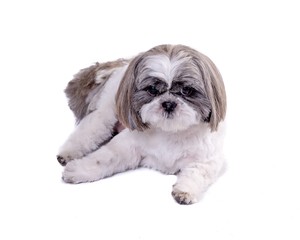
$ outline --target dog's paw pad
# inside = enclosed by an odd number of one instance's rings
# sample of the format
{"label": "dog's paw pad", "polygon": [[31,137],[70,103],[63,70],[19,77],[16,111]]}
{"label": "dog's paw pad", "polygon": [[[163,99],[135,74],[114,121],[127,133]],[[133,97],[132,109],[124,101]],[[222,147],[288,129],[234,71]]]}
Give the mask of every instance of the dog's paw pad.
{"label": "dog's paw pad", "polygon": [[192,204],[197,202],[197,200],[191,193],[178,190],[179,189],[175,189],[172,191],[172,195],[175,201],[180,204],[185,205],[187,205]]}
{"label": "dog's paw pad", "polygon": [[58,162],[63,166],[66,166],[68,162],[73,161],[71,160],[76,159],[72,154],[68,153],[59,153],[56,157]]}
{"label": "dog's paw pad", "polygon": [[57,155],[56,157],[58,162],[63,166],[65,166],[67,164],[67,160],[63,157],[61,155]]}

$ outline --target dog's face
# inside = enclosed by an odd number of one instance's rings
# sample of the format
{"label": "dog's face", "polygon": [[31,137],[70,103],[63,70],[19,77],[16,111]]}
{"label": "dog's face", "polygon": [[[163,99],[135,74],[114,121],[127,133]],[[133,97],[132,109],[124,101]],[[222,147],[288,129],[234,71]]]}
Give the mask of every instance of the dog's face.
{"label": "dog's face", "polygon": [[209,58],[202,54],[188,47],[180,45],[161,45],[139,55],[131,61],[120,85],[116,100],[118,113],[121,122],[127,127],[131,129],[143,130],[147,128],[159,128],[164,131],[178,131],[187,129],[191,126],[203,123],[208,123],[212,130],[216,130],[219,122],[224,118],[226,110],[226,97],[223,82],[220,74]]}
{"label": "dog's face", "polygon": [[138,70],[136,90],[133,96],[133,108],[140,113],[142,121],[152,127],[158,127],[166,131],[174,131],[183,130],[202,121],[209,121],[211,109],[211,105],[204,88],[203,81],[199,81],[202,77],[199,70],[191,61],[190,57],[183,57],[175,56],[171,59],[167,56],[162,54],[145,57],[140,65],[140,72]]}

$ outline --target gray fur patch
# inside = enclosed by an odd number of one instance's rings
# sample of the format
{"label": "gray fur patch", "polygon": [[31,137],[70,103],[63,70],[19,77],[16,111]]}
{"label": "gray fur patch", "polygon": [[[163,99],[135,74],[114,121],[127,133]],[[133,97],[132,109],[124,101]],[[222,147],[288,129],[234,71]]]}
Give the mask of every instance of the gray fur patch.
{"label": "gray fur patch", "polygon": [[127,64],[128,60],[120,59],[115,61],[103,63],[97,63],[87,68],[80,70],[68,84],[65,90],[65,93],[69,100],[69,107],[73,112],[76,118],[76,122],[78,123],[88,114],[94,110],[95,106],[95,98],[101,94],[101,90],[115,69],[123,66]]}

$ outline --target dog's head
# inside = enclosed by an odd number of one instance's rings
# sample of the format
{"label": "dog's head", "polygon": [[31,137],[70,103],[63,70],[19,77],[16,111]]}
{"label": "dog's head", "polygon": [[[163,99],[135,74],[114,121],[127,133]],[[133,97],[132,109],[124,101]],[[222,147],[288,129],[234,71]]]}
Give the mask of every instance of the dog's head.
{"label": "dog's head", "polygon": [[217,130],[219,122],[224,119],[226,111],[226,96],[225,89],[221,75],[212,61],[206,56],[189,47],[181,45],[160,45],[140,54],[131,61],[126,71],[122,80],[116,97],[117,111],[120,121],[129,129],[142,131],[148,128],[159,128],[165,131],[178,131],[187,129],[191,126],[199,124],[207,123],[213,131]]}

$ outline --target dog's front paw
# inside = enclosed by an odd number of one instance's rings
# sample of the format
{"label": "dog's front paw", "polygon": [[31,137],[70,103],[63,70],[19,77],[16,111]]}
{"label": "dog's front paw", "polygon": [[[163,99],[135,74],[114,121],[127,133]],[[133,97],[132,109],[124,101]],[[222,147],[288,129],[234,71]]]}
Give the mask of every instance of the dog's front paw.
{"label": "dog's front paw", "polygon": [[63,166],[65,166],[67,163],[68,162],[72,159],[70,158],[68,158],[63,156],[59,154],[56,156],[58,162]]}
{"label": "dog's front paw", "polygon": [[76,159],[67,163],[67,164],[62,175],[62,179],[67,183],[71,183],[75,184],[79,183],[90,182],[95,181],[100,179],[100,171],[99,166],[95,165],[87,160],[88,159]]}
{"label": "dog's front paw", "polygon": [[75,151],[64,149],[62,149],[56,157],[58,162],[63,166],[66,166],[67,163],[74,159],[78,159],[84,156],[84,154],[83,153],[79,151]]}
{"label": "dog's front paw", "polygon": [[190,192],[181,190],[180,189],[178,186],[174,185],[173,188],[172,195],[176,202],[183,205],[187,205],[192,204],[198,202],[198,201],[195,195]]}

